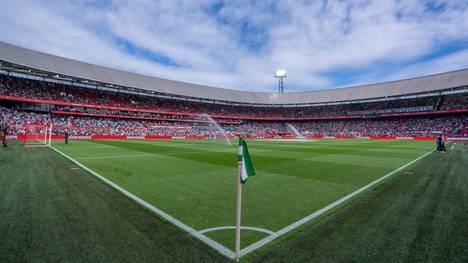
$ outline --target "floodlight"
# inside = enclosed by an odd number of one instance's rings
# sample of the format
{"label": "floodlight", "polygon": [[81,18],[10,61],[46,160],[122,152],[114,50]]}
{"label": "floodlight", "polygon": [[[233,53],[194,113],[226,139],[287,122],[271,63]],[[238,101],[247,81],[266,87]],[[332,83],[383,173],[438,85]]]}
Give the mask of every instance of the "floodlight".
{"label": "floodlight", "polygon": [[285,69],[278,69],[277,71],[276,69],[275,76],[277,78],[285,78],[287,75],[287,73]]}
{"label": "floodlight", "polygon": [[278,92],[282,93],[283,91],[284,93],[283,80],[285,77],[286,79],[287,73],[285,69],[277,69],[275,73],[275,78],[278,78]]}

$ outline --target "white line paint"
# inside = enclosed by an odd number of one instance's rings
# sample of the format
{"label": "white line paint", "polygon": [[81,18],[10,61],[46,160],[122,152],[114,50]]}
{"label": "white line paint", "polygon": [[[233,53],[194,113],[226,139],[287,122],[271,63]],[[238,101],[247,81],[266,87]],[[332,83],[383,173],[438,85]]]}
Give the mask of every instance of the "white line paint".
{"label": "white line paint", "polygon": [[133,200],[140,205],[162,217],[190,234],[227,257],[233,259],[235,258],[234,252],[225,247],[217,242],[207,237],[198,231],[181,222],[165,212],[141,199],[104,177],[85,166],[80,163],[54,147],[50,145],[50,148],[74,163],[102,181]]}
{"label": "white line paint", "polygon": [[103,149],[116,148],[118,147],[107,145],[88,145],[84,146],[81,144],[80,143],[79,149]]}
{"label": "white line paint", "polygon": [[309,139],[305,138],[299,139],[282,139],[278,138],[280,139],[263,139],[259,141],[272,142],[318,142],[318,140],[314,139]]}
{"label": "white line paint", "polygon": [[[141,199],[129,192],[102,176],[55,148],[50,146],[52,149],[90,173],[115,189],[132,199],[139,204],[169,221],[180,228],[192,235],[227,257],[233,259],[235,258],[235,253],[217,242],[203,235],[203,233],[220,230],[235,228],[230,226],[216,227],[197,231],[166,213]],[[340,205],[355,196],[368,189],[389,177],[413,164],[433,152],[432,150],[423,155],[413,160],[374,181],[359,189],[345,196],[317,211],[276,232],[264,229],[252,227],[241,227],[244,229],[263,232],[269,234],[269,236],[252,244],[241,250],[241,257],[265,245],[277,238],[291,231],[330,210]]]}
{"label": "white line paint", "polygon": [[453,149],[456,143],[453,143],[450,149],[450,150],[454,150]]}
{"label": "white line paint", "polygon": [[107,159],[120,158],[124,158],[141,157],[158,156],[161,154],[139,154],[137,155],[115,155],[105,156],[87,157],[78,157],[74,159],[79,160],[97,159]]}
{"label": "white line paint", "polygon": [[[219,227],[215,227],[201,230],[198,231],[203,234],[209,232],[225,230],[229,230],[233,229],[233,230],[237,227],[233,226],[223,226]],[[241,230],[249,230],[254,231],[261,232],[265,233],[269,235],[273,235],[274,233],[273,231],[261,228],[245,226],[241,226]]]}
{"label": "white line paint", "polygon": [[398,168],[374,181],[343,197],[321,209],[303,218],[288,226],[265,238],[256,242],[241,250],[241,257],[263,246],[277,238],[291,231],[315,218],[332,209],[340,205],[355,196],[368,189],[391,176],[396,173],[404,169],[432,153],[432,150]]}
{"label": "white line paint", "polygon": [[115,155],[88,157],[76,157],[73,159],[78,160],[99,159],[103,159],[124,158],[143,157],[147,157],[156,156],[169,158],[174,156],[188,154],[212,154],[205,151],[184,151],[186,152],[166,153],[145,154],[124,155]]}

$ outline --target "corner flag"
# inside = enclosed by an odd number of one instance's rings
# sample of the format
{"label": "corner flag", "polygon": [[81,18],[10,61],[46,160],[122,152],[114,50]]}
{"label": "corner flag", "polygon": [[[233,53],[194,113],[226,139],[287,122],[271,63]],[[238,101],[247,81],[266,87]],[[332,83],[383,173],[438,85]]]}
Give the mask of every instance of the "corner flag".
{"label": "corner flag", "polygon": [[240,176],[241,183],[245,183],[247,181],[248,177],[253,176],[255,175],[255,171],[251,161],[246,142],[241,138],[239,138],[239,153],[238,151],[239,157],[239,162],[241,163]]}
{"label": "corner flag", "polygon": [[235,247],[235,255],[237,263],[240,259],[241,254],[240,251],[240,239],[241,221],[241,217],[242,185],[247,181],[248,177],[255,175],[255,171],[253,167],[245,140],[239,137],[238,162],[237,188],[237,194],[236,217],[236,224]]}

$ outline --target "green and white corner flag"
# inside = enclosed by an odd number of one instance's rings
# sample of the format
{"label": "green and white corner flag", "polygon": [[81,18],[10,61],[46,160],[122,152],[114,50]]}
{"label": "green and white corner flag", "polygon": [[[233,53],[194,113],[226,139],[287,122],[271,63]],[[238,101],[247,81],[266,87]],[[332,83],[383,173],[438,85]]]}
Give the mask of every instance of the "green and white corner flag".
{"label": "green and white corner flag", "polygon": [[239,262],[241,254],[240,251],[240,235],[241,221],[242,185],[247,181],[248,177],[256,175],[251,161],[246,142],[241,138],[239,137],[238,162],[237,187],[236,217],[236,224],[235,247],[235,257],[237,262]]}
{"label": "green and white corner flag", "polygon": [[240,169],[241,175],[240,173],[241,182],[244,183],[247,181],[248,177],[253,176],[255,175],[255,171],[251,161],[246,142],[241,138],[239,138],[239,149],[238,153],[239,157],[239,162],[241,162],[241,171]]}

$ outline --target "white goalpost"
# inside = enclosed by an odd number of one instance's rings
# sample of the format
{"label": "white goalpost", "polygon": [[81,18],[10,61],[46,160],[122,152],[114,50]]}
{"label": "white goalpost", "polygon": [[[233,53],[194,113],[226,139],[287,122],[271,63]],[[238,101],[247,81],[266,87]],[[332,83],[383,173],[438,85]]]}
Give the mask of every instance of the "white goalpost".
{"label": "white goalpost", "polygon": [[52,124],[48,125],[44,125],[26,125],[23,127],[25,132],[24,135],[24,147],[44,146],[46,147],[51,145],[52,129]]}

